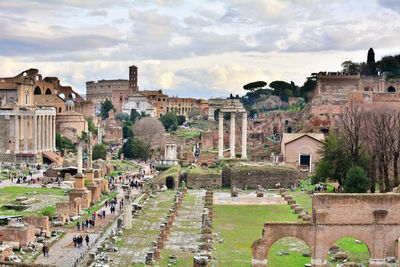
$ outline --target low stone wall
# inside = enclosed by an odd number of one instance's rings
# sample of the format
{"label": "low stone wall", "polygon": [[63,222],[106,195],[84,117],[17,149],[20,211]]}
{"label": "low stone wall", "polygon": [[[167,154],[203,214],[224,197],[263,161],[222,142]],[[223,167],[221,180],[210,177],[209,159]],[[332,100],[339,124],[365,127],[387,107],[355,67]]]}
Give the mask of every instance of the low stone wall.
{"label": "low stone wall", "polygon": [[256,189],[259,185],[266,189],[271,188],[275,188],[278,183],[280,187],[290,187],[296,184],[297,180],[299,176],[299,172],[294,168],[290,166],[251,165],[245,165],[237,164],[230,167],[225,167],[230,169],[224,171],[224,184],[228,182],[231,186],[235,185],[239,188],[245,188]]}
{"label": "low stone wall", "polygon": [[35,240],[35,227],[31,225],[17,224],[19,225],[8,225],[2,228],[0,228],[0,244],[4,241],[9,241],[18,242],[20,247],[23,246],[27,247],[30,242],[34,242]]}
{"label": "low stone wall", "polygon": [[222,187],[222,180],[221,175],[220,175],[216,173],[187,173],[187,187],[190,189],[211,188],[217,189]]}
{"label": "low stone wall", "polygon": [[24,215],[22,218],[22,222],[27,224],[32,225],[36,228],[42,229],[48,233],[50,233],[49,217],[48,216],[38,217],[35,215]]}

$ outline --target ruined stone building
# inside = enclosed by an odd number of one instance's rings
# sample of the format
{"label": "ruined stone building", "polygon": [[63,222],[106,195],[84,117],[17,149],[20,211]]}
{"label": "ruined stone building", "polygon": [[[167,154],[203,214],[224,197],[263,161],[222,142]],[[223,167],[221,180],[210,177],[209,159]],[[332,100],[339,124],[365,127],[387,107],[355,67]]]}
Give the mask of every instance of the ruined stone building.
{"label": "ruined stone building", "polygon": [[[35,99],[34,94],[37,87],[36,82],[41,82],[41,76],[38,76],[37,70],[31,69],[21,73],[14,77],[4,78],[0,78],[0,126],[0,132],[0,157],[2,161],[16,162],[25,161],[33,162],[40,161],[43,153],[55,151],[56,121],[56,111],[55,107],[45,106],[40,107],[35,104]],[[50,94],[52,89],[47,88],[47,93]]]}
{"label": "ruined stone building", "polygon": [[[30,110],[33,112],[25,111],[26,117],[19,116],[19,130],[20,132],[17,153],[21,155],[14,159],[23,159],[28,160],[40,159],[42,155],[47,159],[51,160],[54,156],[49,152],[55,150],[55,137],[57,132],[65,136],[74,141],[81,135],[83,131],[87,131],[87,123],[84,117],[93,117],[94,112],[92,103],[84,99],[75,91],[69,86],[63,86],[57,77],[45,77],[44,79],[37,69],[27,69],[14,77],[0,78],[0,100],[2,109],[13,110],[16,106],[20,115],[23,110]],[[13,142],[9,141],[10,151],[15,151],[15,138]],[[47,134],[47,129],[41,130],[38,124],[50,127]],[[48,145],[42,138],[50,140]],[[24,89],[26,95],[21,95]],[[36,136],[32,133],[36,130]]]}
{"label": "ruined stone building", "polygon": [[344,108],[350,104],[355,103],[371,105],[397,106],[400,99],[400,79],[389,80],[384,76],[362,76],[357,73],[348,73],[334,72],[332,73],[320,72],[317,77],[317,86],[315,94],[312,100],[309,125],[317,131],[321,130],[327,132],[330,128],[335,126],[335,122],[343,113]]}

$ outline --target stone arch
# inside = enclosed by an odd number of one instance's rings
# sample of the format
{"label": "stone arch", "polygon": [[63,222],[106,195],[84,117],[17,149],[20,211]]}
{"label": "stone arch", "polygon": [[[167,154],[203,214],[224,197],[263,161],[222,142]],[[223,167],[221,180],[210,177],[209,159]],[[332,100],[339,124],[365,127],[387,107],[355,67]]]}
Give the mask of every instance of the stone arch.
{"label": "stone arch", "polygon": [[[326,253],[326,258],[328,263],[328,257],[329,257],[333,254],[329,255],[328,255],[330,247],[331,247],[335,244],[336,244],[339,246],[340,251],[344,251],[343,250],[338,244],[340,240],[342,240],[346,238],[353,238],[358,240],[361,241],[361,244],[357,244],[360,246],[366,246],[368,251],[368,255],[367,259],[366,259],[368,263],[371,258],[371,253],[370,248],[367,243],[363,241],[356,237],[354,236],[357,234],[351,233],[350,233],[346,236],[340,237],[340,238],[336,240],[336,241],[328,246],[328,250]],[[357,262],[355,263],[359,263],[361,262]]]}
{"label": "stone arch", "polygon": [[49,88],[47,88],[45,92],[45,95],[51,95],[52,93],[51,89]]}
{"label": "stone arch", "polygon": [[[263,231],[263,239],[258,239],[253,243],[252,248],[253,262],[257,262],[260,261],[259,266],[265,266],[267,261],[268,253],[272,245],[277,241],[283,238],[288,237],[294,237],[299,239],[306,243],[309,248],[311,253],[311,257],[315,259],[314,254],[315,247],[314,242],[314,226],[311,224],[300,224],[296,222],[287,223],[283,222],[284,223],[265,223]],[[265,265],[261,265],[263,260]]]}
{"label": "stone arch", "polygon": [[387,92],[396,92],[396,90],[392,85],[388,87]]}
{"label": "stone arch", "polygon": [[36,86],[34,90],[34,95],[41,95],[42,94],[41,90],[39,86]]}
{"label": "stone arch", "polygon": [[371,228],[363,226],[355,228],[350,226],[347,227],[342,225],[339,225],[330,229],[326,229],[328,234],[324,235],[324,239],[323,242],[318,242],[318,247],[320,251],[323,251],[324,255],[319,255],[320,257],[326,259],[328,256],[329,249],[336,243],[340,240],[344,238],[349,238],[347,237],[354,238],[360,240],[364,244],[365,244],[368,249],[370,259],[373,255],[373,251],[371,250],[374,246],[371,234],[373,231]]}
{"label": "stone arch", "polygon": [[386,230],[385,237],[385,241],[386,243],[385,248],[385,252],[384,252],[386,257],[390,257],[395,256],[398,261],[397,260],[398,264],[400,262],[399,251],[398,249],[400,245],[399,239],[400,241],[400,233],[398,229],[397,228],[393,228],[389,230]]}
{"label": "stone arch", "polygon": [[[267,254],[267,259],[268,263],[267,266],[277,266],[279,265],[275,262],[271,262],[271,256],[275,254],[277,252],[276,250],[276,246],[274,249],[274,245],[279,245],[280,241],[286,242],[290,241],[290,244],[293,244],[292,241],[296,242],[297,245],[301,244],[302,249],[300,250],[299,248],[300,255],[297,256],[305,260],[304,264],[305,263],[311,263],[311,249],[309,245],[303,240],[299,238],[295,237],[282,237],[274,242],[270,247]],[[289,261],[284,262],[283,260],[282,265],[289,266]],[[303,256],[303,253],[309,253],[309,256]],[[290,251],[290,254],[292,254],[292,251]],[[303,247],[304,245],[304,249],[303,251]]]}
{"label": "stone arch", "polygon": [[292,127],[289,126],[287,129],[287,133],[292,133]]}

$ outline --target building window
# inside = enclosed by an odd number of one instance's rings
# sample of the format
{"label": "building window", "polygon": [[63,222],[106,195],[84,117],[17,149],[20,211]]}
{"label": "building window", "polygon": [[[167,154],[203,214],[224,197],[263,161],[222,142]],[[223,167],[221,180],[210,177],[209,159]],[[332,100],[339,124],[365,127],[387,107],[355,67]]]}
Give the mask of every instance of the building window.
{"label": "building window", "polygon": [[27,92],[26,96],[25,100],[27,101],[25,101],[26,103],[24,104],[28,105],[29,103],[29,96]]}

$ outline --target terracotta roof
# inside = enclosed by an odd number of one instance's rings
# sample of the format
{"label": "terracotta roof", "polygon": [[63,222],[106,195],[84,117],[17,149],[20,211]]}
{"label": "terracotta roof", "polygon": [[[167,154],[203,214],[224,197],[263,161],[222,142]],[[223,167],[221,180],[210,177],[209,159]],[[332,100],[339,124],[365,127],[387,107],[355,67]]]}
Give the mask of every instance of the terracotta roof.
{"label": "terracotta roof", "polygon": [[322,133],[284,133],[282,138],[282,142],[285,144],[289,143],[305,136],[307,136],[320,142],[323,142],[325,138],[324,134]]}
{"label": "terracotta roof", "polygon": [[2,90],[9,89],[17,89],[17,84],[14,82],[9,82],[2,80],[0,80],[0,89],[4,89]]}

